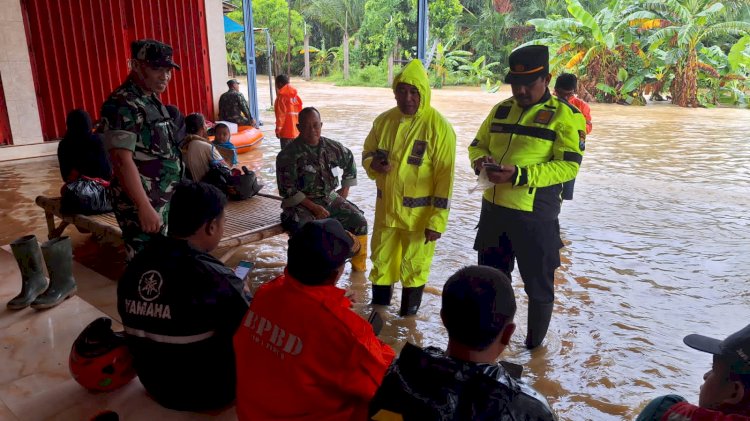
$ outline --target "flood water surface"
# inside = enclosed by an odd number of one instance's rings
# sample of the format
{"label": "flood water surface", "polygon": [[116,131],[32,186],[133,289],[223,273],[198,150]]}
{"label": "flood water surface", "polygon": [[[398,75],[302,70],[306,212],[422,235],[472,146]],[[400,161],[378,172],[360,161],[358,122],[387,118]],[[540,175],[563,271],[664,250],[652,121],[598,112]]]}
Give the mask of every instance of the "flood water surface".
{"label": "flood water surface", "polygon": [[[750,217],[747,211],[750,173],[750,111],[730,109],[685,109],[657,103],[644,107],[591,104],[595,131],[588,137],[586,154],[576,185],[575,200],[564,203],[560,219],[563,240],[562,267],[557,271],[555,312],[546,341],[541,348],[529,353],[522,345],[526,324],[526,296],[517,271],[513,280],[519,308],[516,320],[518,330],[503,358],[525,366],[524,377],[542,393],[563,420],[631,420],[652,397],[675,392],[696,403],[703,373],[711,367],[711,357],[683,346],[682,337],[694,332],[722,338],[750,322]],[[481,194],[468,191],[477,182],[468,162],[467,147],[492,106],[509,95],[508,89],[495,94],[464,88],[433,91],[433,104],[454,125],[458,138],[454,191],[448,229],[438,243],[422,309],[417,318],[401,319],[396,314],[401,291],[396,292],[381,338],[399,350],[407,340],[420,345],[445,347],[448,340],[439,318],[440,294],[444,281],[460,267],[477,262],[472,245],[480,207]],[[323,135],[343,142],[360,160],[363,142],[376,115],[395,105],[391,90],[374,88],[341,88],[326,84],[293,81],[306,105],[317,106],[323,118]],[[43,213],[32,201],[38,194],[53,195],[60,187],[56,160],[39,159],[0,164],[0,244],[6,244],[22,234],[47,235]],[[244,259],[256,262],[252,283],[257,286],[282,272],[285,260],[286,236],[279,236],[239,249],[228,263]],[[273,134],[273,112],[264,111],[264,146],[240,157],[243,163],[256,170],[266,182],[266,192],[275,193],[275,157],[280,148]],[[121,255],[76,233],[76,258],[113,278],[122,267]],[[375,186],[360,168],[359,183],[349,195],[373,223]],[[369,288],[365,275],[347,272],[339,285],[357,292],[356,311],[368,314]],[[269,98],[261,98],[261,108],[269,107]]]}

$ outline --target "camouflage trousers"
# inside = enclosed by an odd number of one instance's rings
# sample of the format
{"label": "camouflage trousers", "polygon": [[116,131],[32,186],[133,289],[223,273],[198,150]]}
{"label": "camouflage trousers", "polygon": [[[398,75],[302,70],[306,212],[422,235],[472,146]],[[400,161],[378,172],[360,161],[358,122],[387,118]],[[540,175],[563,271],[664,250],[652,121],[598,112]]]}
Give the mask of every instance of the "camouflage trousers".
{"label": "camouflage trousers", "polygon": [[[368,232],[367,222],[362,212],[356,205],[349,201],[338,195],[331,195],[336,197],[332,200],[327,202],[327,198],[317,199],[313,199],[313,202],[324,207],[330,214],[330,218],[338,220],[346,230],[355,235],[366,235]],[[281,217],[282,225],[292,236],[306,223],[316,219],[312,212],[302,205],[298,205],[293,207],[285,208],[282,213]]]}
{"label": "camouflage trousers", "polygon": [[118,224],[122,231],[122,237],[124,242],[126,254],[126,262],[130,262],[145,246],[150,240],[156,236],[167,236],[167,217],[169,209],[169,203],[156,210],[161,216],[163,223],[159,233],[146,233],[141,230],[137,210],[134,208],[121,203],[114,206],[114,211]]}

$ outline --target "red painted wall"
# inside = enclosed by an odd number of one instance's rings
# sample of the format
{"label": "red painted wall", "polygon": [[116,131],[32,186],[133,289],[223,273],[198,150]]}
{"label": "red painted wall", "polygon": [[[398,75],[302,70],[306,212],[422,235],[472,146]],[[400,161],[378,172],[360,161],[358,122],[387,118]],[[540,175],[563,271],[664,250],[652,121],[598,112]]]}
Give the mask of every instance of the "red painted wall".
{"label": "red painted wall", "polygon": [[65,118],[70,109],[81,108],[87,110],[95,120],[99,118],[100,107],[110,92],[124,81],[128,72],[127,62],[130,57],[130,42],[143,38],[154,38],[172,45],[174,49],[174,59],[183,69],[175,72],[168,88],[161,98],[165,104],[176,104],[183,113],[200,112],[208,116],[213,116],[213,108],[204,5],[204,0],[22,0],[22,5],[44,138],[47,141],[63,137],[65,130]]}
{"label": "red painted wall", "polygon": [[12,137],[9,119],[3,86],[0,79],[0,145],[12,145]]}

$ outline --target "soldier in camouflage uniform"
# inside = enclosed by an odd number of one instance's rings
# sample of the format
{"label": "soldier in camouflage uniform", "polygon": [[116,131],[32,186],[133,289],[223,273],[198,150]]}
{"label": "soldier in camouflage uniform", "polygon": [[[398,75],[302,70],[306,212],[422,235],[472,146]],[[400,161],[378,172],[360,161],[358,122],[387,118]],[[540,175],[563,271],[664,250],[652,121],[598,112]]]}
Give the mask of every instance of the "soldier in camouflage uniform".
{"label": "soldier in camouflage uniform", "polygon": [[230,90],[221,95],[219,102],[219,114],[220,120],[232,122],[242,126],[257,126],[250,112],[248,104],[244,96],[239,91],[239,83],[236,79],[232,79],[226,82]]}
{"label": "soldier in camouflage uniform", "polygon": [[[279,153],[276,160],[276,170],[279,193],[282,197],[283,212],[281,216],[283,226],[293,235],[307,222],[318,219],[331,218],[338,220],[347,231],[359,237],[361,245],[360,253],[352,259],[352,266],[355,270],[364,271],[365,267],[367,236],[367,222],[361,210],[347,199],[349,188],[356,185],[356,165],[351,151],[339,142],[320,136],[322,124],[319,113],[314,107],[306,107],[299,114],[299,136]],[[343,170],[340,190],[336,191],[339,181],[332,171],[335,166]]]}
{"label": "soldier in camouflage uniform", "polygon": [[145,39],[134,41],[131,45],[131,72],[125,82],[112,92],[102,107],[102,130],[106,147],[113,165],[114,177],[111,186],[114,211],[122,232],[129,261],[139,251],[152,236],[166,233],[169,204],[174,188],[182,177],[182,162],[176,138],[176,128],[167,110],[157,96],[167,88],[173,68],[180,68],[172,59],[172,47],[154,40]]}

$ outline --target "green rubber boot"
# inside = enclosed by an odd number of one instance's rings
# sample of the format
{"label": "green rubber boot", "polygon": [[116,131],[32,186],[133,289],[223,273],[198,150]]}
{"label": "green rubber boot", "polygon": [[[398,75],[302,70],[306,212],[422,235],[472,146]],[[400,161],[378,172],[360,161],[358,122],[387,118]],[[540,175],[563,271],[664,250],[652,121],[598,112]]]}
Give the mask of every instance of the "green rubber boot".
{"label": "green rubber boot", "polygon": [[18,264],[22,277],[22,288],[21,292],[7,303],[7,307],[12,310],[22,309],[29,306],[35,299],[39,295],[47,288],[47,281],[44,275],[43,268],[42,255],[35,235],[28,235],[17,239],[11,243],[12,252]]}
{"label": "green rubber boot", "polygon": [[528,322],[527,335],[525,340],[525,344],[528,349],[532,349],[538,347],[543,341],[548,330],[553,310],[554,303],[541,303],[530,301],[528,309]]}
{"label": "green rubber boot", "polygon": [[38,310],[54,307],[77,292],[76,282],[72,274],[72,268],[73,260],[71,239],[65,235],[64,237],[56,238],[46,242],[41,246],[47,268],[50,278],[50,284],[46,291],[31,303],[31,307]]}
{"label": "green rubber boot", "polygon": [[410,288],[404,287],[402,290],[402,300],[399,315],[403,317],[416,315],[421,305],[424,288],[424,285],[419,287],[414,287]]}

